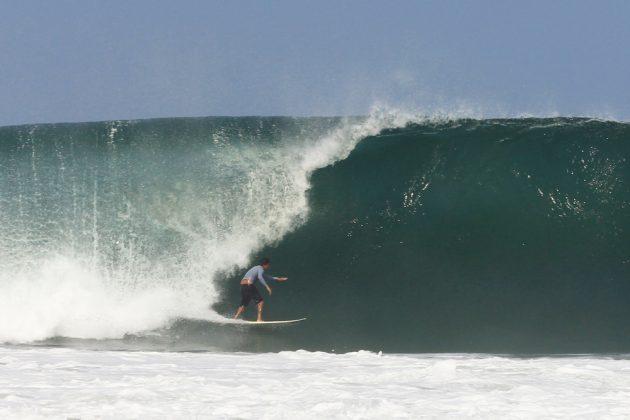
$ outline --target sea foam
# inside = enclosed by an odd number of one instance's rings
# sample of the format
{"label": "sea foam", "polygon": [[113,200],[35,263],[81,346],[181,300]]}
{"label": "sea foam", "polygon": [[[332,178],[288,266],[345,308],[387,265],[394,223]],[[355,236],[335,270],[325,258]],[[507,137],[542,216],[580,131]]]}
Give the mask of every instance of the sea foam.
{"label": "sea foam", "polygon": [[381,355],[364,351],[346,354],[314,353],[302,351],[269,354],[107,352],[80,351],[69,349],[6,349],[0,349],[0,361],[2,365],[0,418],[9,419],[78,418],[143,418],[252,419],[283,418],[287,419],[478,418],[523,419],[528,418],[627,418],[630,414],[630,360],[599,357],[511,358],[492,356],[454,354],[434,355]]}

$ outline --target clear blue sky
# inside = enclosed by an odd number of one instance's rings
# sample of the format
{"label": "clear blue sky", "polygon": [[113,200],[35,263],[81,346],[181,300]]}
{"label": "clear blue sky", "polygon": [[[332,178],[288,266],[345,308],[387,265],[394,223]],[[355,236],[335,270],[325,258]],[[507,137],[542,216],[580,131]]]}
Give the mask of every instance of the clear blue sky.
{"label": "clear blue sky", "polygon": [[365,114],[376,101],[414,110],[471,107],[481,111],[485,116],[520,113],[607,116],[630,120],[630,0],[570,1],[500,1],[396,1],[166,1],[160,0],[108,1],[31,1],[5,0],[0,13],[0,125],[30,123],[177,116],[230,115],[322,115]]}

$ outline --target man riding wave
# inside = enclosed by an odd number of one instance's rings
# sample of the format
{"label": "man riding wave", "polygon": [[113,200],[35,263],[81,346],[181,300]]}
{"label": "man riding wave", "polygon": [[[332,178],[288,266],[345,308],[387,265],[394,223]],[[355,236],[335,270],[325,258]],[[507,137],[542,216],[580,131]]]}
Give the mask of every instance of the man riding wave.
{"label": "man riding wave", "polygon": [[256,283],[259,283],[266,288],[270,296],[272,293],[272,289],[266,282],[271,280],[280,281],[287,281],[288,277],[273,277],[266,274],[264,272],[270,268],[270,260],[266,257],[261,260],[260,264],[251,268],[244,276],[240,283],[241,299],[240,305],[237,310],[233,318],[236,319],[241,315],[252,299],[257,306],[258,315],[257,318],[257,322],[262,322],[262,310],[265,301],[256,287]]}

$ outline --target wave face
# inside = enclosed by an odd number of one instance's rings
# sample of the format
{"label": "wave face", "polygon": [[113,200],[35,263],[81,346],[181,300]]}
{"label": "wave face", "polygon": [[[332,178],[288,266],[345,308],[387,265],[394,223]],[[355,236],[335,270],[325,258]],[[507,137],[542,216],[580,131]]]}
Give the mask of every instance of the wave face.
{"label": "wave face", "polygon": [[[299,348],[333,350],[544,352],[629,351],[630,293],[630,126],[622,123],[573,119],[455,120],[439,122],[389,113],[354,119],[226,118],[181,119],[10,127],[0,129],[0,341],[28,342],[62,336],[83,339],[133,339],[133,345],[248,350]],[[211,323],[234,309],[241,270],[264,253],[274,260],[273,272],[290,276],[290,282],[276,286],[265,311],[268,319],[309,317],[300,327],[261,331],[232,329]],[[156,335],[137,335],[153,329]]]}

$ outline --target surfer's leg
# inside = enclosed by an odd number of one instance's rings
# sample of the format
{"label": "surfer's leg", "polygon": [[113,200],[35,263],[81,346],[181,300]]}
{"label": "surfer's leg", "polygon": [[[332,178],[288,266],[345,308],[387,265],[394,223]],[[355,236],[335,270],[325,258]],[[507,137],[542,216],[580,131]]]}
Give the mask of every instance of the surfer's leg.
{"label": "surfer's leg", "polygon": [[251,299],[253,300],[257,307],[258,313],[257,322],[263,321],[262,320],[262,312],[264,301],[257,288],[256,287],[252,285],[251,288]]}
{"label": "surfer's leg", "polygon": [[234,319],[237,319],[243,312],[248,305],[252,298],[251,294],[251,290],[250,286],[246,285],[241,285],[241,300],[240,305],[237,310],[235,316],[234,314]]}
{"label": "surfer's leg", "polygon": [[236,319],[241,315],[245,308],[246,307],[242,305],[240,306],[239,306],[237,310],[235,316],[234,314],[234,319]]}
{"label": "surfer's leg", "polygon": [[259,322],[263,321],[262,316],[262,311],[264,303],[265,302],[261,300],[257,305],[258,313],[257,322]]}

